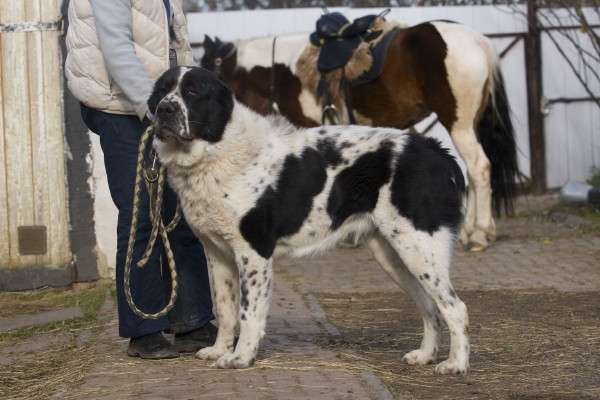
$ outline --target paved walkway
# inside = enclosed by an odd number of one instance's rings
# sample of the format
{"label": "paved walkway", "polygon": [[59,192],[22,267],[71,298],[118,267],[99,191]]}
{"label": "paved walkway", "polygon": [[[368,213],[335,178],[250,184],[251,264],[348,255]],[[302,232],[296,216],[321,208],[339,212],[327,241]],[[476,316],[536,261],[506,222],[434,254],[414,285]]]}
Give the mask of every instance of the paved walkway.
{"label": "paved walkway", "polygon": [[334,353],[323,349],[313,343],[315,337],[321,335],[338,335],[337,329],[327,322],[323,312],[312,296],[304,296],[293,288],[286,279],[279,279],[274,288],[273,303],[268,332],[255,367],[247,370],[220,370],[210,367],[210,363],[195,359],[190,355],[177,360],[153,361],[143,361],[127,357],[125,353],[127,342],[116,336],[116,320],[114,316],[102,331],[105,337],[101,339],[96,351],[97,360],[87,375],[83,384],[76,389],[66,388],[55,395],[55,399],[258,399],[394,399],[377,377],[368,371],[350,371],[338,362]]}
{"label": "paved walkway", "polygon": [[[299,260],[284,260],[276,267],[276,281],[267,335],[254,368],[246,370],[216,370],[207,363],[189,356],[180,359],[154,362],[125,357],[126,342],[116,336],[115,315],[111,315],[95,350],[97,359],[80,386],[62,389],[53,399],[287,399],[392,399],[392,395],[376,376],[339,359],[333,352],[319,347],[314,339],[319,336],[338,335],[336,327],[330,324],[312,293],[396,292],[397,288],[378,267],[365,249],[338,249],[320,258]],[[600,236],[587,234],[550,221],[527,218],[504,221],[499,224],[500,239],[489,251],[475,254],[457,251],[454,262],[454,281],[458,290],[481,289],[552,288],[561,291],[596,291],[600,289]]]}

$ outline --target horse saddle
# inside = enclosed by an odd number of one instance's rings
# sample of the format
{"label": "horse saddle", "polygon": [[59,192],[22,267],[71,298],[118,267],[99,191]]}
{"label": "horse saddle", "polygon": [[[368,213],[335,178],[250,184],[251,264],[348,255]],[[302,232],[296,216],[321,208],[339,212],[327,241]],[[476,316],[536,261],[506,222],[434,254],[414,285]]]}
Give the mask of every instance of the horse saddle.
{"label": "horse saddle", "polygon": [[[385,31],[373,29],[373,24],[380,15],[369,15],[357,18],[351,23],[345,16],[338,12],[323,14],[316,22],[316,31],[310,35],[311,43],[320,48],[317,64],[317,68],[322,74],[346,66],[351,60],[358,47],[364,42],[368,43],[378,38]],[[350,83],[354,86],[369,82],[378,78],[382,74],[387,49],[392,39],[399,30],[395,28],[390,30],[374,45],[368,45],[372,61],[369,69],[364,71],[360,76]]]}
{"label": "horse saddle", "polygon": [[364,41],[370,41],[378,37],[382,31],[372,31],[371,27],[378,15],[368,15],[355,19],[352,23],[342,14],[338,12],[323,14],[317,21],[316,26],[316,31],[310,35],[310,40],[313,45],[320,47],[320,51],[318,61],[318,69],[322,72],[326,72],[343,67],[348,63],[357,47]]}

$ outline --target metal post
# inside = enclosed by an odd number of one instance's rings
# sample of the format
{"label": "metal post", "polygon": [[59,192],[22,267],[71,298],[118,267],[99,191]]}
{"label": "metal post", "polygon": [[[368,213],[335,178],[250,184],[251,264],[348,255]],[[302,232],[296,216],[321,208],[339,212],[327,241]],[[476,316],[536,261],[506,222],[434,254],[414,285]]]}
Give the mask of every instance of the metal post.
{"label": "metal post", "polygon": [[536,0],[528,0],[527,6],[528,33],[525,43],[526,72],[527,80],[529,127],[530,132],[531,176],[532,185],[531,188],[534,193],[543,193],[546,189],[546,167],[545,150],[544,121],[542,111],[543,88],[542,83],[541,48],[541,40],[540,31],[537,18],[537,7]]}

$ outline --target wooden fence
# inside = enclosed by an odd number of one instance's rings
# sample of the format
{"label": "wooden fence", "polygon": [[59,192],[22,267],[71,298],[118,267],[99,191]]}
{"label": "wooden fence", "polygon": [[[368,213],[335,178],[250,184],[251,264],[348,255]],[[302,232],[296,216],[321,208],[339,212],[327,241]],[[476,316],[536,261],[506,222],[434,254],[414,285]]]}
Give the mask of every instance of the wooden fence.
{"label": "wooden fence", "polygon": [[0,272],[36,267],[63,268],[70,265],[72,261],[69,242],[68,214],[65,160],[62,76],[62,63],[59,41],[61,33],[61,0],[1,0],[0,5]]}

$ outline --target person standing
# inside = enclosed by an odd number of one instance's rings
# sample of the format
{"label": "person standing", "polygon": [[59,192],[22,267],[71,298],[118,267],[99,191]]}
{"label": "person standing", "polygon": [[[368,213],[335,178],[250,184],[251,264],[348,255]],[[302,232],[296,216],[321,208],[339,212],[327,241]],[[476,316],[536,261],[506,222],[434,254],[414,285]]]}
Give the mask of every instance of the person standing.
{"label": "person standing", "polygon": [[[211,296],[205,255],[202,246],[183,219],[169,235],[179,275],[178,301],[168,316],[155,320],[139,318],[128,306],[124,292],[123,274],[132,214],[132,205],[139,139],[150,123],[151,116],[148,110],[147,101],[156,79],[171,66],[192,64],[191,48],[187,36],[187,23],[179,0],[71,0],[68,8],[67,55],[65,69],[69,89],[81,103],[81,115],[88,128],[100,138],[111,196],[118,210],[116,277],[120,337],[131,338],[127,352],[130,356],[153,359],[178,357],[178,352],[197,350],[213,343],[217,330],[210,322],[213,318]],[[170,288],[163,249],[156,246],[148,263],[142,270],[132,265],[130,282],[133,299],[142,310],[150,314],[164,308]],[[138,231],[135,238],[133,264],[141,257],[151,232],[148,195],[144,187],[139,212]],[[166,186],[163,215],[167,222],[173,217],[177,203],[176,194]],[[176,334],[173,345],[163,334],[164,330]]]}

